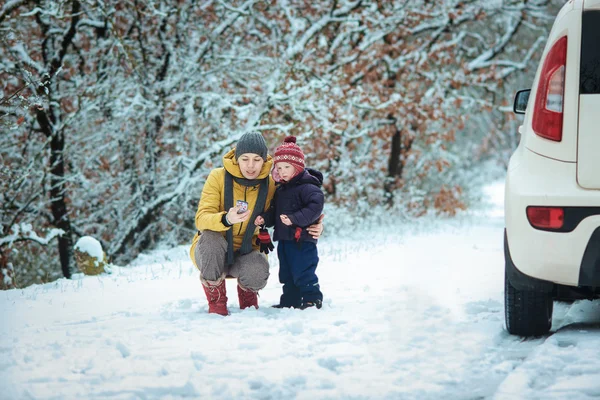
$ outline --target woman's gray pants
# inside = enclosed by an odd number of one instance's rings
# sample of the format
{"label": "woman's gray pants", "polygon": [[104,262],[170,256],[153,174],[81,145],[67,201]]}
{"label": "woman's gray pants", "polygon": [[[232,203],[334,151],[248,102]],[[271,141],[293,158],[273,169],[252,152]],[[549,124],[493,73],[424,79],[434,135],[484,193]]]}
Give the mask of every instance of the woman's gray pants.
{"label": "woman's gray pants", "polygon": [[228,267],[226,264],[227,242],[220,232],[205,230],[201,234],[194,251],[194,256],[196,264],[201,271],[201,281],[217,282],[221,280],[226,276],[231,276],[237,278],[239,283],[243,288],[255,291],[261,290],[266,286],[269,275],[269,264],[265,255],[256,250],[242,256],[237,252],[234,253],[234,263]]}

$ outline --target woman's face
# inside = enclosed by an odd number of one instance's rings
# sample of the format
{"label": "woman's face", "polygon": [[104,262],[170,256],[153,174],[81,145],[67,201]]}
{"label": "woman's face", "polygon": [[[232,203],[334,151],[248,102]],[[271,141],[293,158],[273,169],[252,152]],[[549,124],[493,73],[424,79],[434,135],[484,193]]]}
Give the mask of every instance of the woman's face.
{"label": "woman's face", "polygon": [[238,164],[243,176],[247,179],[256,179],[259,175],[261,171],[264,161],[260,155],[252,153],[243,153],[238,159]]}

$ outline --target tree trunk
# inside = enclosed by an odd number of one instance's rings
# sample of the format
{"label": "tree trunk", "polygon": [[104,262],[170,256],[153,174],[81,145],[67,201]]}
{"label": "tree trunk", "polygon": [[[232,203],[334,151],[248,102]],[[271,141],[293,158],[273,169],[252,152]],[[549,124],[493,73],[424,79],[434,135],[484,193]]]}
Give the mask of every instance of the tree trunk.
{"label": "tree trunk", "polygon": [[400,159],[401,155],[401,133],[399,129],[395,128],[395,132],[392,138],[390,155],[388,165],[388,177],[393,178],[401,177],[403,172],[403,166]]}
{"label": "tree trunk", "polygon": [[388,206],[392,206],[394,201],[394,196],[393,194],[396,187],[395,183],[397,179],[402,177],[403,169],[403,165],[401,161],[401,149],[402,151],[401,130],[396,125],[396,120],[392,115],[388,115],[388,119],[393,120],[394,133],[392,137],[390,154],[388,162],[388,172],[386,181],[384,185],[384,194],[386,197]]}
{"label": "tree trunk", "polygon": [[67,278],[71,278],[71,268],[70,268],[72,252],[72,231],[65,198],[65,188],[64,137],[61,132],[53,132],[47,113],[43,110],[37,110],[37,119],[41,129],[47,137],[51,138],[50,147],[50,171],[51,175],[50,184],[50,205],[53,218],[53,224],[65,232],[58,239],[58,249],[60,258],[62,273]]}
{"label": "tree trunk", "polygon": [[58,247],[63,275],[67,278],[71,278],[71,271],[70,267],[72,255],[72,234],[70,220],[68,216],[67,207],[65,200],[64,167],[64,158],[63,154],[64,148],[64,136],[60,133],[53,136],[51,143],[51,155],[50,159],[51,167],[51,187],[50,191],[51,199],[51,209],[55,225],[65,233],[58,238]]}

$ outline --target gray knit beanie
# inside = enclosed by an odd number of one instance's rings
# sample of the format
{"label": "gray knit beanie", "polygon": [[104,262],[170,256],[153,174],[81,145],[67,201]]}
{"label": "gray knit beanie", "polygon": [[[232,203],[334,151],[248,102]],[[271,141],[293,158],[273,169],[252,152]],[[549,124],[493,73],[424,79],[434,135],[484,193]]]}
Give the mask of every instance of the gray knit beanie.
{"label": "gray knit beanie", "polygon": [[266,162],[268,149],[265,140],[262,135],[258,132],[249,132],[242,135],[242,136],[237,143],[235,151],[235,159],[237,160],[242,154],[249,153],[257,154],[263,158]]}

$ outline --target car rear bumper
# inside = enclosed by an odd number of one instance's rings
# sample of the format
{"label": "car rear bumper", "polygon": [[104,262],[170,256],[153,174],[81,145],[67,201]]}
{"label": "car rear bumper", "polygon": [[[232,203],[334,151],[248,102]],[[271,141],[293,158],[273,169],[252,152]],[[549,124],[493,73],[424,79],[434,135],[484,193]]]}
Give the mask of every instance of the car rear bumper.
{"label": "car rear bumper", "polygon": [[584,216],[570,232],[557,232],[540,230],[532,227],[527,219],[526,208],[532,206],[583,207],[587,209],[600,206],[600,191],[583,189],[576,183],[576,164],[558,161],[541,156],[520,145],[511,159],[507,173],[505,193],[505,217],[508,247],[515,267],[522,273],[529,277],[570,286],[589,285],[600,279],[600,262],[599,257],[600,233],[594,234],[600,226],[600,215],[592,213]]}

